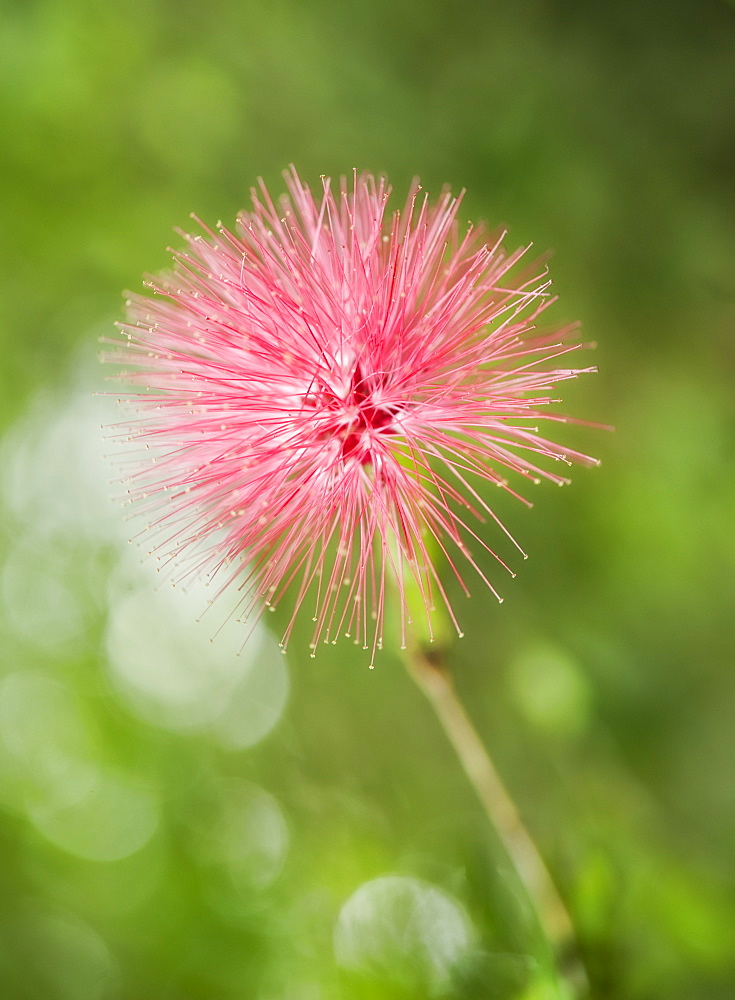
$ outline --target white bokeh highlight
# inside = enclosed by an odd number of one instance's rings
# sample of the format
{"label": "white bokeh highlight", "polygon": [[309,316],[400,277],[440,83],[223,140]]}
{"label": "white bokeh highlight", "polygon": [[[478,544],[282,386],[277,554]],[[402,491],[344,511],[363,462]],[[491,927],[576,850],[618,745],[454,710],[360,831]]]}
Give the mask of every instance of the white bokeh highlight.
{"label": "white bokeh highlight", "polygon": [[0,680],[0,791],[6,804],[25,808],[26,804],[39,804],[53,808],[62,808],[76,804],[96,781],[95,745],[91,728],[74,693],[62,683],[39,671],[13,671]]}
{"label": "white bokeh highlight", "polygon": [[219,869],[238,892],[249,894],[254,889],[263,889],[275,880],[282,870],[288,851],[290,840],[289,828],[281,806],[274,796],[259,786],[239,778],[220,779],[212,790],[215,794],[210,808],[204,809],[195,822],[193,833],[193,849],[202,864]]}
{"label": "white bokeh highlight", "polygon": [[[4,474],[0,491],[0,504],[19,527],[0,576],[2,615],[13,636],[25,646],[35,647],[51,658],[68,658],[85,635],[90,605],[101,603],[108,613],[103,646],[108,677],[115,694],[132,714],[152,725],[175,730],[207,729],[223,748],[234,751],[250,748],[267,736],[280,720],[290,691],[286,660],[265,627],[236,621],[237,591],[226,592],[210,607],[212,594],[203,580],[174,589],[147,553],[144,527],[122,502],[125,489],[113,481],[121,475],[121,447],[110,440],[122,415],[113,397],[95,396],[90,385],[82,383],[61,395],[40,394],[0,444]],[[100,580],[99,553],[113,553],[113,571]]]}
{"label": "white bokeh highlight", "polygon": [[52,843],[69,853],[91,861],[106,862],[118,861],[140,850],[155,833],[159,822],[158,802],[147,788],[141,786],[125,775],[100,769],[83,796],[73,804],[62,807],[46,804],[36,804],[28,809],[29,817],[38,830]]}
{"label": "white bokeh highlight", "polygon": [[228,749],[244,749],[262,740],[279,721],[288,697],[289,680],[285,661],[274,639],[258,625],[242,646],[247,627],[231,618],[212,642],[214,626],[223,617],[198,620],[208,605],[209,592],[201,583],[175,589],[162,582],[147,564],[122,565],[112,583],[105,645],[109,676],[117,693],[135,714],[152,724],[171,729],[188,729],[209,726]]}
{"label": "white bokeh highlight", "polygon": [[66,852],[91,861],[116,861],[135,853],[149,841],[159,825],[158,801],[149,789],[126,774],[101,765],[94,730],[85,714],[82,700],[65,685],[39,671],[16,671],[3,678],[0,685],[0,798],[10,807],[23,812],[46,839]]}
{"label": "white bokeh highlight", "polygon": [[364,883],[347,899],[338,916],[334,933],[335,960],[343,968],[424,989],[429,996],[442,995],[451,985],[453,975],[459,966],[471,956],[475,943],[475,933],[471,922],[461,903],[442,889],[418,878],[400,875],[386,875]]}

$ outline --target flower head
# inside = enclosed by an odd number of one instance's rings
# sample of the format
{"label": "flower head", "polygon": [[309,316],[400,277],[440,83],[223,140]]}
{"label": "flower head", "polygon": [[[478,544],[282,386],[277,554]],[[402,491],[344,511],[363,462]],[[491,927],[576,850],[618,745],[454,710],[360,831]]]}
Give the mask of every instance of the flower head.
{"label": "flower head", "polygon": [[223,586],[238,581],[243,616],[277,604],[288,591],[294,609],[282,642],[288,642],[298,609],[307,601],[313,609],[313,646],[344,633],[373,652],[382,645],[386,602],[397,601],[405,640],[407,580],[419,591],[428,621],[436,599],[448,603],[434,557],[444,559],[462,584],[468,565],[498,597],[470,548],[491,550],[475,524],[488,518],[505,532],[487,499],[486,483],[514,493],[508,474],[532,481],[568,482],[552,466],[594,460],[545,439],[538,423],[565,420],[548,410],[555,384],[592,369],[557,367],[559,358],[578,349],[571,326],[540,333],[536,322],[552,301],[544,268],[521,268],[526,249],[509,253],[481,227],[458,230],[459,199],[446,190],[433,205],[415,184],[402,210],[389,214],[386,180],[358,174],[335,189],[327,178],[317,198],[292,170],[287,176],[288,193],[276,207],[263,184],[252,195],[253,209],[240,215],[234,232],[222,227],[187,236],[170,273],[146,282],[154,295],[133,295],[128,303],[127,344],[112,356],[125,362],[138,414],[126,433],[148,451],[127,484],[131,500],[148,513],[155,552],[170,562],[179,578],[206,574]]}

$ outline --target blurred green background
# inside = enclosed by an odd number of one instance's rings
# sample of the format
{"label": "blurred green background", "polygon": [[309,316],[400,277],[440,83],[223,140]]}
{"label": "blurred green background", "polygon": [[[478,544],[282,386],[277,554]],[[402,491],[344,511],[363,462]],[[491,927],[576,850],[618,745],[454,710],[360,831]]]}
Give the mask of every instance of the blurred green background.
{"label": "blurred green background", "polygon": [[258,174],[281,191],[281,171],[293,160],[307,181],[359,167],[387,173],[401,197],[416,173],[428,191],[467,187],[464,216],[509,224],[512,242],[552,248],[558,319],[582,319],[601,371],[567,388],[565,411],[616,425],[615,435],[579,429],[574,441],[602,459],[601,470],[577,472],[571,490],[539,489],[533,512],[500,497],[497,511],[531,554],[497,606],[481,589],[458,607],[467,636],[452,654],[457,681],[573,912],[596,998],[722,1000],[735,996],[735,691],[733,385],[735,370],[735,6],[714,0],[639,2],[381,0],[371,3],[217,0],[6,0],[0,6],[0,180],[2,195],[0,586],[0,995],[8,1000],[415,1000],[432,997],[546,1000],[557,995],[524,898],[429,709],[389,651],[371,673],[348,645],[327,648],[313,661],[297,642],[285,661],[262,634],[237,658],[238,636],[195,622],[204,597],[157,588],[113,501],[100,426],[117,419],[99,390],[98,340],[122,314],[120,291],[169,262],[165,248],[193,210],[207,220],[232,220]]}

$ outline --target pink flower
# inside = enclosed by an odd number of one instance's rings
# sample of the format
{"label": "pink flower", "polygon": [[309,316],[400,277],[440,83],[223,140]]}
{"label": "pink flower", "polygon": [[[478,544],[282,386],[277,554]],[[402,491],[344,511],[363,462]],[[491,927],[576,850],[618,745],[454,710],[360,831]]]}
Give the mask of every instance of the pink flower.
{"label": "pink flower", "polygon": [[552,301],[545,269],[518,267],[527,249],[509,253],[480,226],[458,231],[459,200],[447,191],[432,205],[415,184],[402,211],[386,214],[390,189],[384,180],[357,174],[335,191],[327,178],[317,199],[293,170],[286,176],[289,191],[276,208],[263,183],[235,228],[184,236],[188,249],[174,254],[173,272],[147,282],[154,296],[134,295],[128,302],[127,345],[111,356],[135,369],[125,374],[139,415],[127,433],[150,453],[127,482],[131,500],[150,517],[154,551],[173,567],[178,580],[205,574],[222,585],[239,581],[243,617],[277,604],[288,593],[293,613],[282,640],[285,649],[300,605],[308,602],[314,617],[312,646],[344,633],[373,652],[382,646],[386,603],[396,601],[405,643],[407,580],[413,577],[429,620],[436,599],[448,601],[432,554],[444,559],[466,591],[459,562],[471,567],[499,599],[469,547],[491,548],[471,524],[488,518],[507,534],[486,499],[488,482],[517,495],[506,478],[509,472],[529,481],[569,482],[548,465],[595,460],[547,440],[538,430],[539,421],[565,421],[548,411],[556,383],[593,369],[556,368],[557,359],[584,346],[571,339],[572,325],[536,333],[536,322]]}

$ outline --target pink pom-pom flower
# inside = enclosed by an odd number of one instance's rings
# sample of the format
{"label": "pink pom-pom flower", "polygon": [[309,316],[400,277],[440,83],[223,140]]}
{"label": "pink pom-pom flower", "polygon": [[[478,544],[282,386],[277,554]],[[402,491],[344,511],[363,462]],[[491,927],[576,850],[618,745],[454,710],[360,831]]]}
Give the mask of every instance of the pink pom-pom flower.
{"label": "pink pom-pom flower", "polygon": [[403,210],[388,213],[389,187],[384,179],[358,173],[335,189],[327,177],[317,198],[292,169],[286,176],[289,193],[275,206],[262,182],[233,232],[221,226],[188,236],[171,272],[146,282],[153,295],[131,295],[122,329],[127,341],[106,358],[125,365],[137,416],[115,433],[145,449],[126,483],[130,501],[146,514],[154,552],[170,566],[177,581],[200,575],[241,588],[241,617],[254,617],[289,594],[293,612],[282,639],[285,649],[299,608],[308,601],[314,620],[312,647],[345,634],[373,652],[382,646],[386,605],[395,601],[404,644],[409,616],[407,589],[419,594],[428,632],[436,598],[445,603],[454,622],[436,562],[445,562],[466,591],[461,564],[468,565],[501,600],[470,550],[481,546],[507,568],[472,525],[488,518],[507,534],[487,500],[487,483],[515,494],[508,473],[529,481],[569,482],[552,467],[595,460],[550,441],[539,430],[539,422],[566,420],[548,410],[555,384],[593,368],[557,367],[558,359],[581,348],[572,325],[540,333],[536,323],[552,301],[546,269],[520,267],[528,248],[509,253],[481,227],[458,230],[459,199],[446,190],[434,205],[414,183]]}

